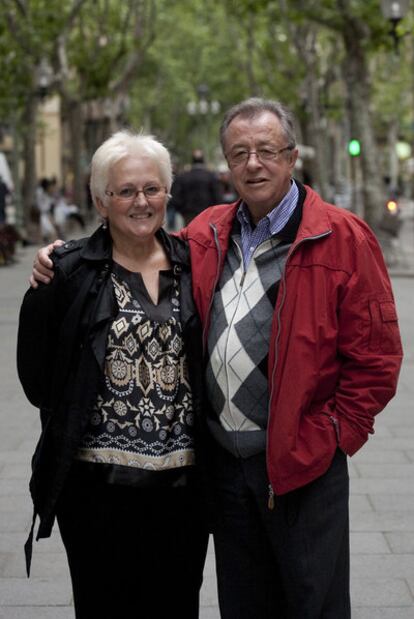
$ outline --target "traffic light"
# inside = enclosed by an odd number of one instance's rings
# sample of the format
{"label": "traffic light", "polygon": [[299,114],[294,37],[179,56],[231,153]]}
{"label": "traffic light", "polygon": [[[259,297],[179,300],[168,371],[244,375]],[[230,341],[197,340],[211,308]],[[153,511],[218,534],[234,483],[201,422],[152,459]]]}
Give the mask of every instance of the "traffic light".
{"label": "traffic light", "polygon": [[359,156],[361,152],[361,148],[359,140],[355,139],[351,139],[348,144],[348,150],[349,154],[353,157],[355,157]]}

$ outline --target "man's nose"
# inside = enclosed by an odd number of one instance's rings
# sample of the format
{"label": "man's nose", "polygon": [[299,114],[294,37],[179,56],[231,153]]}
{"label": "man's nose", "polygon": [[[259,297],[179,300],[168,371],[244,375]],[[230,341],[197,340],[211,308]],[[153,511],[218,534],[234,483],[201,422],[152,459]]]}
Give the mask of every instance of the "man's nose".
{"label": "man's nose", "polygon": [[261,167],[262,163],[256,151],[249,151],[246,163],[246,167],[251,168]]}

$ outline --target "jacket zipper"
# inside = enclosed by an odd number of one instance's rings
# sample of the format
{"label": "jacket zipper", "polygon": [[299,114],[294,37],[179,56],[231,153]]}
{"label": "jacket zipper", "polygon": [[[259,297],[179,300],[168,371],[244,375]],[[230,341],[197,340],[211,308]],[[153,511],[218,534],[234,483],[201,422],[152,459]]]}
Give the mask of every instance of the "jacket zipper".
{"label": "jacket zipper", "polygon": [[271,484],[269,482],[268,489],[268,508],[269,510],[273,510],[275,506],[275,494]]}
{"label": "jacket zipper", "polygon": [[210,223],[210,227],[213,231],[214,239],[218,255],[218,261],[215,280],[211,295],[210,301],[208,307],[206,317],[204,324],[202,336],[203,346],[203,354],[206,350],[207,338],[207,328],[209,324],[211,310],[214,298],[214,293],[219,280],[220,268],[221,264],[222,254],[221,248],[218,239],[218,235],[216,227],[214,224]]}
{"label": "jacket zipper", "polygon": [[[331,234],[331,230],[316,236],[305,238],[299,241],[288,256],[286,261],[281,280],[281,284],[283,287],[282,297],[277,316],[277,321],[278,329],[275,344],[275,357],[273,369],[271,377],[271,387],[269,397],[268,421],[270,421],[271,407],[271,403],[274,391],[274,380],[278,357],[278,348],[281,332],[281,314],[286,298],[286,272],[289,261],[300,245],[307,241],[317,240]],[[274,508],[276,495],[269,479],[269,486],[268,507],[270,510]],[[266,434],[266,458],[269,452],[269,422],[268,424]]]}
{"label": "jacket zipper", "polygon": [[330,420],[334,427],[335,432],[338,445],[339,445],[340,441],[340,429],[339,420],[335,417],[333,415],[329,415]]}

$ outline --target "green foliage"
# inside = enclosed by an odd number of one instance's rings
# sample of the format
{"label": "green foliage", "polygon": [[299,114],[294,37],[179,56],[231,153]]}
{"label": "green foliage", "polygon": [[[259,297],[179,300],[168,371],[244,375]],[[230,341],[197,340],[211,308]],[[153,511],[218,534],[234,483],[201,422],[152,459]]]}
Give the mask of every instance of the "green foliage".
{"label": "green foliage", "polygon": [[[367,58],[372,78],[373,100],[377,129],[381,132],[396,110],[408,132],[412,110],[412,33],[414,25],[413,8],[396,29],[401,36],[400,55],[396,61],[393,41],[389,33],[389,25],[381,13],[378,0],[180,0],[84,0],[73,20],[71,15],[79,0],[2,0],[0,7],[0,70],[3,86],[0,95],[0,114],[3,121],[23,108],[25,100],[33,91],[34,68],[43,57],[55,68],[55,89],[64,88],[76,99],[83,101],[113,97],[115,84],[132,57],[135,64],[126,89],[129,99],[128,124],[150,129],[168,144],[182,161],[187,160],[189,151],[201,141],[206,142],[211,156],[216,156],[218,124],[221,114],[191,115],[187,112],[188,102],[197,101],[199,85],[207,85],[209,99],[219,102],[222,111],[241,99],[253,95],[280,98],[305,121],[308,111],[310,69],[318,82],[320,113],[334,121],[340,120],[346,112],[341,66],[345,62],[343,37],[353,31]],[[67,65],[67,72],[62,72],[59,44],[63,42]]]}

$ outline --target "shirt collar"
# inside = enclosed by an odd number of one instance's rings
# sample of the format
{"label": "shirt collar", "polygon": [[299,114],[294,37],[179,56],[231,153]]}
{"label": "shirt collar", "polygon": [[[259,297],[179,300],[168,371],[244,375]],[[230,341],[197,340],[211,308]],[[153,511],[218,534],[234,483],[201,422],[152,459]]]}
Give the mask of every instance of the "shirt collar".
{"label": "shirt collar", "polygon": [[[284,226],[294,210],[298,200],[299,192],[296,182],[292,179],[290,188],[286,195],[282,199],[263,219],[267,221],[262,223],[268,226],[271,234],[277,234]],[[249,210],[246,204],[242,201],[237,211],[237,217],[242,226],[247,226],[252,230],[252,224]]]}

